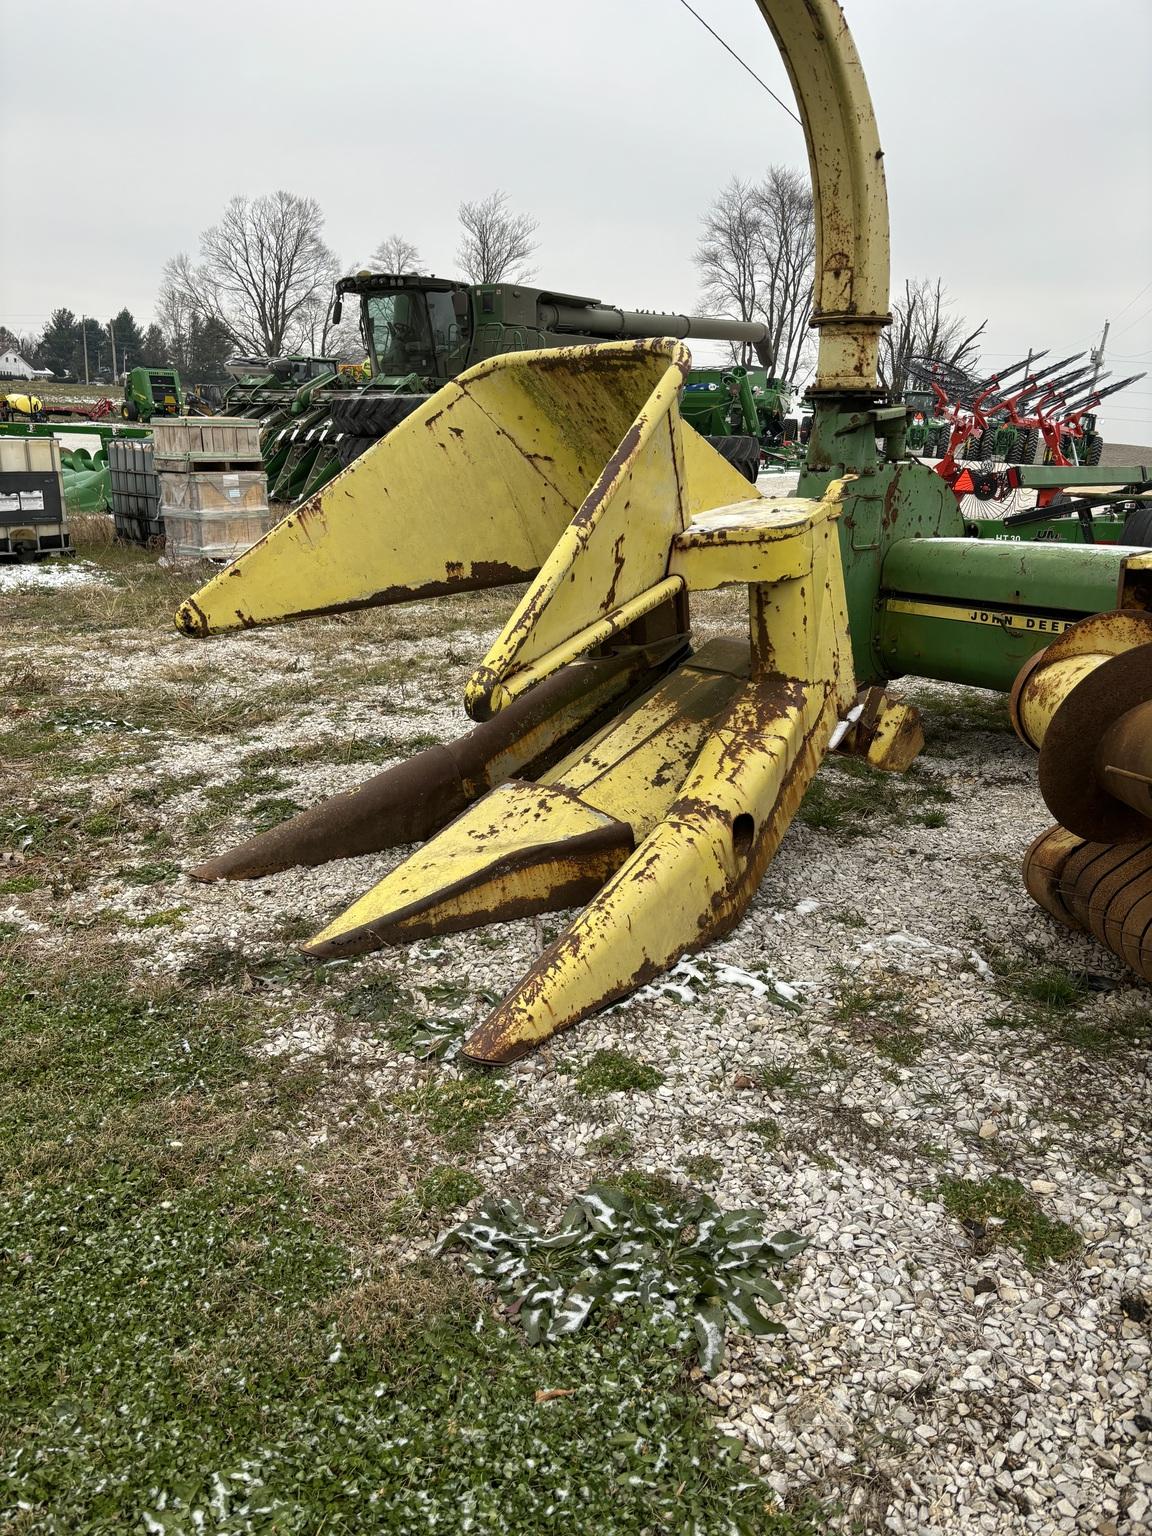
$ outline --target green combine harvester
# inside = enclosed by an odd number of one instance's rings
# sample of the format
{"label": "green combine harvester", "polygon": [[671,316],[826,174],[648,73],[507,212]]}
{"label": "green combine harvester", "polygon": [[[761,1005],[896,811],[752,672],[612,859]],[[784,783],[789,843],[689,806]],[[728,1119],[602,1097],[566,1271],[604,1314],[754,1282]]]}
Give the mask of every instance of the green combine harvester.
{"label": "green combine harvester", "polygon": [[[665,337],[752,343],[766,339],[768,328],[759,322],[617,309],[595,299],[509,283],[473,284],[427,276],[361,272],[338,281],[331,319],[338,325],[346,298],[358,300],[369,375],[326,358],[236,359],[232,368],[238,378],[226,396],[223,414],[260,420],[270,501],[289,505],[311,495],[407,417],[428,396],[475,364],[502,354],[598,342]],[[736,431],[726,410],[708,414],[713,422],[706,432],[730,462],[753,481],[759,467],[761,439],[782,431],[783,384],[766,376],[748,375],[748,390],[762,392],[740,415]],[[701,370],[698,377],[712,379],[743,370]]]}

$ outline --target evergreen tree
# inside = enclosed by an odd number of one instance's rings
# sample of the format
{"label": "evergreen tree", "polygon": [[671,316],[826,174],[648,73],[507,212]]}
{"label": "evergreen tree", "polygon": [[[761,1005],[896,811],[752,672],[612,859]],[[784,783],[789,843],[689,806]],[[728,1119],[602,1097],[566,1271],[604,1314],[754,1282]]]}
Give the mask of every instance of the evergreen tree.
{"label": "evergreen tree", "polygon": [[168,347],[162,329],[156,322],[152,322],[148,327],[142,339],[141,352],[138,360],[140,365],[151,368],[163,367],[168,361]]}
{"label": "evergreen tree", "polygon": [[220,382],[227,377],[223,364],[236,348],[227,328],[213,316],[202,318],[194,316],[190,323],[187,344],[187,367],[190,381],[199,384]]}
{"label": "evergreen tree", "polygon": [[76,328],[76,339],[73,349],[70,370],[81,382],[85,377],[85,337],[87,356],[87,372],[90,379],[95,380],[101,375],[111,378],[111,346],[107,331],[99,321],[91,317],[85,317]]}
{"label": "evergreen tree", "polygon": [[80,327],[78,319],[72,311],[65,307],[54,310],[40,340],[39,349],[42,365],[57,374],[67,374],[74,372],[74,356],[80,340]]}
{"label": "evergreen tree", "polygon": [[115,342],[116,364],[118,373],[122,373],[128,369],[143,365],[144,337],[130,311],[125,306],[108,324]]}

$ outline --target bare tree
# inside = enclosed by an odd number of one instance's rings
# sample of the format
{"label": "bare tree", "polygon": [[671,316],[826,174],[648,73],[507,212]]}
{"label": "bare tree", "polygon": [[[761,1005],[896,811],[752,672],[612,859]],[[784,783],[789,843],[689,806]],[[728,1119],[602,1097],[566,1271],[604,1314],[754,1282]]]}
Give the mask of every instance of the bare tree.
{"label": "bare tree", "polygon": [[187,371],[190,362],[189,339],[192,322],[197,312],[196,297],[198,280],[190,259],[186,253],[181,253],[165,263],[156,308],[156,322],[163,336],[168,357],[178,370]]}
{"label": "bare tree", "polygon": [[539,244],[532,238],[538,227],[537,221],[528,215],[511,213],[507,206],[507,194],[498,190],[482,201],[461,203],[457,212],[464,235],[457,251],[457,259],[465,275],[474,283],[492,283],[504,280],[524,281],[534,274],[526,264]]}
{"label": "bare tree", "polygon": [[735,347],[738,360],[747,364],[753,357],[773,376],[793,380],[800,371],[810,343],[808,328],[811,312],[815,251],[815,235],[811,193],[805,177],[786,166],[771,166],[760,183],[749,183],[734,177],[718,195],[703,218],[703,234],[694,257],[701,274],[704,302],[744,320],[763,319],[769,332],[765,341]]}
{"label": "bare tree", "polygon": [[757,257],[763,276],[759,287],[757,312],[769,327],[768,339],[755,347],[761,364],[775,377],[792,381],[799,375],[806,351],[812,346],[809,325],[812,311],[815,252],[815,228],[811,190],[807,178],[791,168],[772,165],[757,190],[761,215],[757,237]]}
{"label": "bare tree", "polygon": [[[703,300],[710,308],[746,321],[756,317],[759,296],[760,272],[757,259],[760,243],[762,215],[757,190],[751,184],[734,177],[715,199],[702,221],[704,231],[694,259],[701,273]],[[736,344],[737,360],[746,365],[751,361],[751,343]]]}
{"label": "bare tree", "polygon": [[381,241],[373,253],[373,260],[379,263],[385,272],[398,274],[418,273],[421,263],[421,258],[417,247],[403,236],[396,234],[392,234]]}
{"label": "bare tree", "polygon": [[913,357],[921,357],[967,370],[978,361],[978,339],[984,331],[987,320],[969,332],[967,319],[953,311],[942,279],[917,278],[905,281],[903,297],[892,304],[892,324],[881,333],[878,370],[881,384],[894,401],[901,398],[908,384],[909,365]]}
{"label": "bare tree", "polygon": [[212,319],[224,326],[240,350],[275,357],[310,340],[328,302],[337,267],[336,258],[322,239],[324,216],[315,200],[280,191],[253,199],[237,196],[228,203],[220,222],[201,233],[200,258],[194,265],[186,255],[176,257],[165,266],[164,286],[202,320]]}

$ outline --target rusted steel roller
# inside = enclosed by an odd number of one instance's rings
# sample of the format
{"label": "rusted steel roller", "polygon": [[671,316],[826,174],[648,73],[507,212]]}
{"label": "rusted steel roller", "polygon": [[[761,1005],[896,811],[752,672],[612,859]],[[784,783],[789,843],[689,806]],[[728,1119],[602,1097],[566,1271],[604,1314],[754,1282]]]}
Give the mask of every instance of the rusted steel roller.
{"label": "rusted steel roller", "polygon": [[1074,625],[1021,669],[1011,693],[1010,710],[1017,734],[1040,753],[1039,784],[1047,806],[1060,823],[1082,838],[1109,843],[1141,842],[1152,836],[1152,613],[1119,611],[1090,617]]}
{"label": "rusted steel roller", "polygon": [[1152,839],[1138,843],[1111,844],[1082,839],[1061,826],[1054,826],[1036,838],[1026,853],[1023,866],[1024,885],[1036,902],[1064,925],[1090,933],[1147,981],[1152,983]]}

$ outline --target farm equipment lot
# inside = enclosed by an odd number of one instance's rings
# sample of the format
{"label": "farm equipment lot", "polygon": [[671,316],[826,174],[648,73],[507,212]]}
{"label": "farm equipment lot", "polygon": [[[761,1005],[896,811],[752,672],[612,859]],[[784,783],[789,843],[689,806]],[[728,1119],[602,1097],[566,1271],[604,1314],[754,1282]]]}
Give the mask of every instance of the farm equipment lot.
{"label": "farm equipment lot", "polygon": [[[480,1019],[564,924],[555,914],[321,966],[292,947],[398,863],[404,849],[242,883],[196,884],[180,871],[415,750],[463,731],[462,688],[515,601],[502,590],[191,642],[171,629],[171,614],[196,583],[140,551],[84,542],[84,519],[74,526],[81,563],[58,585],[49,567],[0,572],[5,633],[0,895],[0,1039],[6,1073],[4,1247],[11,1259],[5,1456],[24,1502],[12,1529],[148,1529],[244,1531],[452,1531],[466,1508],[481,1531],[574,1529],[564,1501],[580,1501],[587,1531],[700,1530],[962,1532],[1136,1531],[1147,1516],[1152,1219],[1146,1054],[1152,1027],[1148,995],[1110,953],[1040,917],[1019,882],[1024,848],[1051,821],[1037,792],[1035,758],[1012,734],[1000,695],[912,681],[901,691],[924,710],[927,752],[903,779],[842,759],[824,766],[744,920],[729,938],[499,1075],[418,1052]],[[514,1198],[551,1224],[574,1193],[600,1181],[671,1200],[698,1190],[811,1240],[784,1272],[779,1338],[730,1332],[725,1368],[705,1382],[635,1317],[618,1314],[570,1339],[530,1349],[433,1242],[486,1194]],[[740,590],[693,598],[698,643],[746,620]],[[740,1444],[728,1460],[714,1455],[714,1427]]]}

